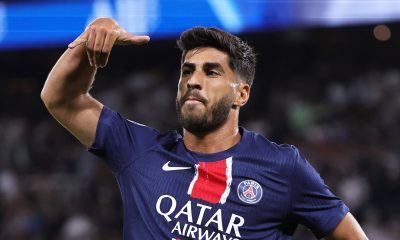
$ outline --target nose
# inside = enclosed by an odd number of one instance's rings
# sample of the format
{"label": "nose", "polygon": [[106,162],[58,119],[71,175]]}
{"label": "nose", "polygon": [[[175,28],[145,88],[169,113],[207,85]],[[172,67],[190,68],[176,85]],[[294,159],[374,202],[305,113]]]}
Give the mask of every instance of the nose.
{"label": "nose", "polygon": [[187,82],[187,88],[190,89],[196,89],[201,90],[202,88],[202,82],[200,74],[195,71],[190,77]]}

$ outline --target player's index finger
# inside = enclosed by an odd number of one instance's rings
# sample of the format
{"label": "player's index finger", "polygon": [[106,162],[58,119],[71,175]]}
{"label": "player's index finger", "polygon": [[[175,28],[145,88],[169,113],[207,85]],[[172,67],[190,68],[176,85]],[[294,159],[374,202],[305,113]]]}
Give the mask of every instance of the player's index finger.
{"label": "player's index finger", "polygon": [[118,37],[117,43],[120,45],[131,45],[131,44],[135,45],[139,45],[147,43],[150,39],[150,37],[145,35],[136,35],[126,32],[122,32]]}
{"label": "player's index finger", "polygon": [[135,36],[135,34],[132,38],[133,42],[136,44],[144,44],[150,41],[150,36],[146,35]]}

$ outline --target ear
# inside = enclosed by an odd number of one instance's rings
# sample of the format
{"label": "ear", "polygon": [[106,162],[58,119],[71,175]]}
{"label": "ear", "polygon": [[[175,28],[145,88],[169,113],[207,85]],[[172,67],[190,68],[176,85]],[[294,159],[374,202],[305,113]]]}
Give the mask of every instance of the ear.
{"label": "ear", "polygon": [[251,87],[246,83],[240,80],[236,87],[236,93],[235,100],[233,104],[234,107],[240,107],[244,106],[247,102],[249,98],[250,94]]}

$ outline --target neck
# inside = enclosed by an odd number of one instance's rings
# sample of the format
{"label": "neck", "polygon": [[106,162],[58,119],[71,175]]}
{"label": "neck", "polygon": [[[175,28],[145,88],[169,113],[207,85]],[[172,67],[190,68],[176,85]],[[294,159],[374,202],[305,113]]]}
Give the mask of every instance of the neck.
{"label": "neck", "polygon": [[195,152],[208,153],[214,153],[223,151],[228,149],[232,147],[240,141],[241,137],[238,126],[238,113],[230,113],[227,120],[223,125],[216,129],[210,132],[198,134],[190,132],[185,129],[183,130],[184,138],[184,143],[186,147],[190,150]]}

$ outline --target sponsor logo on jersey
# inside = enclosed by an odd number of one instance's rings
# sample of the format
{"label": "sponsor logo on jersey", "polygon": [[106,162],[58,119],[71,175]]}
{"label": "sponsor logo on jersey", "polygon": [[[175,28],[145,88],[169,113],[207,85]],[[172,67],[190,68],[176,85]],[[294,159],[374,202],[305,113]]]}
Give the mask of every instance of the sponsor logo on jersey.
{"label": "sponsor logo on jersey", "polygon": [[188,193],[192,198],[200,199],[212,203],[217,203],[224,204],[226,201],[229,194],[232,180],[232,157],[226,159],[213,162],[199,162],[195,167],[195,173],[194,177],[189,186]]}
{"label": "sponsor logo on jersey", "polygon": [[237,189],[237,193],[240,200],[246,203],[250,204],[254,204],[258,203],[261,199],[263,194],[262,188],[259,183],[253,180],[245,180],[241,182],[240,182]]}
{"label": "sponsor logo on jersey", "polygon": [[186,239],[211,240],[241,240],[240,228],[246,223],[244,217],[230,212],[229,221],[224,221],[225,218],[223,217],[225,213],[221,209],[217,207],[218,205],[209,206],[204,204],[193,202],[190,200],[183,204],[177,201],[173,196],[167,195],[163,195],[158,198],[156,205],[156,212],[163,217],[168,223],[172,223],[172,228],[171,233],[175,239],[181,239],[180,235]]}
{"label": "sponsor logo on jersey", "polygon": [[184,170],[191,169],[191,167],[180,167],[172,166],[168,165],[170,164],[170,161],[169,161],[163,165],[162,168],[163,171],[171,171]]}

